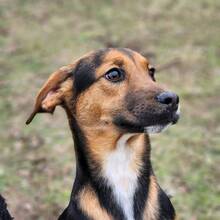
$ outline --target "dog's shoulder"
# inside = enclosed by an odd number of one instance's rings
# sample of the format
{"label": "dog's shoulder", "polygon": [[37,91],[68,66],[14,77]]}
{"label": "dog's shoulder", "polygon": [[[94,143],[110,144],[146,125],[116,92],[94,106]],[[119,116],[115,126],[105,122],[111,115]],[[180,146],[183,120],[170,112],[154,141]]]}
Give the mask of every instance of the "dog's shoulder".
{"label": "dog's shoulder", "polygon": [[174,220],[176,215],[175,212],[175,210],[169,198],[165,192],[164,192],[160,187],[158,196],[159,208],[159,219],[162,220]]}
{"label": "dog's shoulder", "polygon": [[79,208],[77,205],[76,201],[72,200],[71,200],[68,206],[63,212],[58,219],[59,220],[90,220]]}

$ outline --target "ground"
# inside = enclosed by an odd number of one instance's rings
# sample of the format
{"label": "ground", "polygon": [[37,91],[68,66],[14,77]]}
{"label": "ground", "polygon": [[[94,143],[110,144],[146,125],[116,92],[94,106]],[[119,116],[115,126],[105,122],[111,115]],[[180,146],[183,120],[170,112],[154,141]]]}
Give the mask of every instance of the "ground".
{"label": "ground", "polygon": [[152,0],[124,1],[120,0],[92,1],[81,0],[69,1],[0,0],[0,112],[0,191],[7,199],[11,212],[18,219],[26,220],[33,219],[46,220],[55,219],[68,203],[74,175],[74,153],[72,140],[65,115],[62,109],[58,108],[54,115],[38,115],[30,126],[26,126],[25,122],[32,109],[36,93],[52,71],[91,50],[106,47],[128,47],[134,49],[143,54],[158,68],[157,81],[163,83],[171,90],[179,94],[181,105],[181,119],[177,125],[171,127],[162,134],[152,136],[152,155],[153,165],[160,184],[167,192],[173,196],[172,201],[180,219],[193,220],[220,220],[220,169],[219,165],[220,159],[220,45],[220,2],[215,0],[199,0],[195,1],[183,0]]}

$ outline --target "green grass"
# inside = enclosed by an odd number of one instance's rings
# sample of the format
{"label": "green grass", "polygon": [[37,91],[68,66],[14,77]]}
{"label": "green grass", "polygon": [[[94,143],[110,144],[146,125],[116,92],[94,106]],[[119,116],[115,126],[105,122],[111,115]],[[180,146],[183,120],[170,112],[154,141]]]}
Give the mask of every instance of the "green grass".
{"label": "green grass", "polygon": [[54,219],[66,205],[68,201],[74,175],[74,154],[71,136],[64,112],[58,108],[54,116],[46,115],[39,115],[29,127],[25,126],[25,121],[32,108],[35,94],[52,71],[91,50],[109,46],[129,47],[138,51],[149,57],[152,63],[158,66],[177,60],[171,67],[158,73],[157,80],[179,94],[181,99],[182,116],[180,122],[163,133],[152,137],[153,164],[161,186],[173,195],[173,201],[180,219],[195,220],[220,220],[220,186],[219,182],[220,134],[220,39],[220,2],[213,0],[202,0],[194,1],[182,0],[174,1],[170,0],[110,1],[85,1],[59,1],[3,0],[0,4],[0,113],[0,151],[0,190],[7,198],[11,210],[16,219]]}

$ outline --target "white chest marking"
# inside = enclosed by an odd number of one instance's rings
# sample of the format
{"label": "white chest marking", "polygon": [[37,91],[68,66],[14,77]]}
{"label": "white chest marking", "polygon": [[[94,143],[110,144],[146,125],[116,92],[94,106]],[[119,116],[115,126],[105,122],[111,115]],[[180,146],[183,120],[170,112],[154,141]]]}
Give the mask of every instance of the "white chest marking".
{"label": "white chest marking", "polygon": [[137,185],[138,174],[132,167],[132,160],[134,159],[134,155],[130,147],[126,145],[128,140],[133,134],[125,134],[118,140],[117,144],[116,149],[109,154],[106,159],[104,163],[104,173],[105,177],[112,188],[115,197],[118,203],[122,209],[127,220],[134,220],[133,205],[133,198]]}

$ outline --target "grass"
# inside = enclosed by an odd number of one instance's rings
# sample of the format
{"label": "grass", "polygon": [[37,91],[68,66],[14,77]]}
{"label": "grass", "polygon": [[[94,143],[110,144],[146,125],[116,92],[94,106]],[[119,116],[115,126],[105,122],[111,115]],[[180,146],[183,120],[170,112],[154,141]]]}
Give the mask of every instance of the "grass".
{"label": "grass", "polygon": [[173,195],[173,201],[180,219],[195,220],[216,220],[220,219],[219,149],[220,141],[220,59],[220,43],[219,39],[220,31],[220,3],[214,0],[182,1],[165,0],[115,1],[89,1],[83,0],[63,1],[1,0],[0,5],[0,69],[0,144],[0,191],[7,199],[11,210],[16,219],[54,219],[66,205],[68,201],[74,175],[74,154],[71,136],[65,116],[62,110],[58,109],[53,117],[49,115],[39,115],[29,127],[24,125],[26,119],[32,108],[35,94],[52,71],[91,50],[109,46],[129,47],[143,53],[157,66],[172,62],[171,66],[158,73],[157,80],[179,94],[181,99],[182,115],[180,122],[163,133],[152,137],[153,164],[161,186]]}

